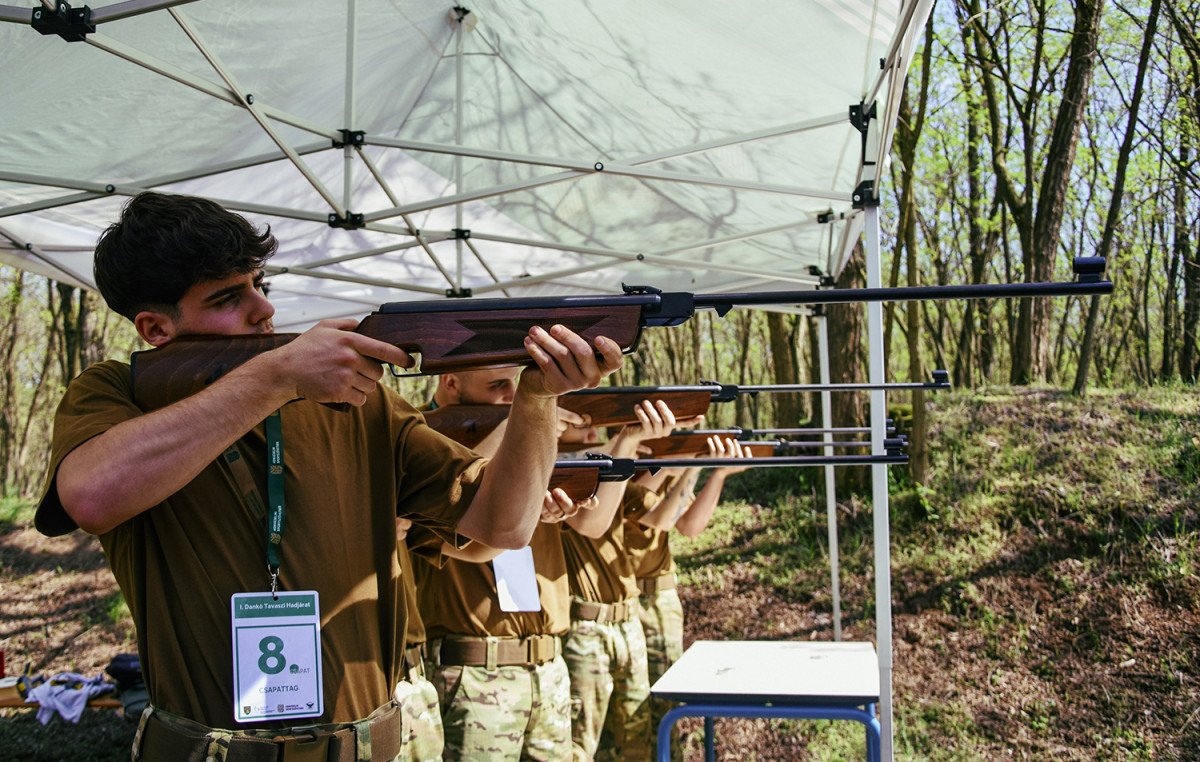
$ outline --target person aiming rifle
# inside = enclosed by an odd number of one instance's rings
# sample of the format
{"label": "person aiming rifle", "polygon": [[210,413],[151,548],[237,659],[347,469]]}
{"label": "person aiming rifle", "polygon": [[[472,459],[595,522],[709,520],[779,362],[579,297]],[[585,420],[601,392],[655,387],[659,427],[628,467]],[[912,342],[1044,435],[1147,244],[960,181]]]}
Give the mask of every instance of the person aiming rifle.
{"label": "person aiming rifle", "polygon": [[[735,439],[711,435],[707,439],[707,452],[695,454],[718,458],[730,458],[734,464],[713,468],[698,495],[694,491],[701,468],[672,473],[664,469],[653,475],[647,473],[637,477],[638,482],[662,496],[661,500],[647,510],[627,516],[624,525],[624,540],[634,568],[639,594],[639,614],[646,640],[649,680],[652,685],[682,656],[684,624],[682,604],[677,590],[676,570],[669,543],[670,530],[675,529],[690,539],[698,536],[708,525],[719,502],[727,478],[749,467],[736,464],[736,459],[752,457],[752,450]],[[664,700],[651,698],[651,726],[655,730],[672,704]],[[672,751],[682,753],[682,746],[673,742]]]}
{"label": "person aiming rifle", "polygon": [[[407,537],[414,553],[419,606],[424,623],[420,639],[427,644],[429,668],[438,700],[432,709],[441,713],[446,759],[476,759],[489,758],[543,760],[567,759],[571,754],[569,677],[561,652],[561,637],[569,625],[569,593],[558,522],[578,521],[581,525],[593,506],[575,504],[559,489],[545,493],[542,518],[526,548],[501,551],[478,542],[459,548],[418,529]],[[511,406],[517,386],[517,367],[458,372],[439,376],[434,396],[425,409],[429,421],[444,419],[457,406]],[[481,456],[495,456],[507,419],[472,446]],[[583,421],[578,415],[559,410],[559,431]]]}
{"label": "person aiming rifle", "polygon": [[[326,759],[384,760],[401,754],[400,713],[392,694],[403,679],[404,589],[395,519],[400,514],[455,545],[469,538],[502,548],[525,546],[537,523],[555,454],[557,395],[594,386],[621,364],[620,348],[603,336],[589,342],[560,327],[536,327],[523,342],[533,366],[521,374],[503,444],[490,462],[430,429],[414,409],[379,383],[383,361],[404,368],[412,363],[407,351],[353,331],[354,320],[327,320],[275,349],[256,355],[197,392],[148,412],[134,403],[130,366],[113,360],[92,366],[71,382],[55,417],[50,465],[35,522],[41,532],[55,536],[80,528],[98,537],[134,619],[151,704],[142,716],[133,759],[172,760],[218,756],[231,761],[322,753]],[[96,244],[95,277],[108,306],[129,319],[146,342],[161,349],[191,335],[272,334],[274,309],[263,291],[263,265],[276,249],[275,238],[209,200],[146,192],[132,199]]]}

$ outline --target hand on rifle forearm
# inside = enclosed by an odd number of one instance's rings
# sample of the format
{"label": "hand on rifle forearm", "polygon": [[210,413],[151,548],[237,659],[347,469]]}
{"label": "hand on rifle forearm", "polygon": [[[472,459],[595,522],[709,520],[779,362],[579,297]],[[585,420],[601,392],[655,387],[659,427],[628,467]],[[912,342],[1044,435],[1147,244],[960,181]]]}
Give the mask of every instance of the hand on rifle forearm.
{"label": "hand on rifle forearm", "polygon": [[565,521],[576,515],[580,510],[590,506],[594,498],[579,502],[573,501],[560,487],[546,492],[541,517],[541,523],[557,523]]}
{"label": "hand on rifle forearm", "polygon": [[559,407],[557,410],[558,416],[556,436],[561,438],[564,433],[573,428],[584,428],[590,426],[590,418],[568,410]]}
{"label": "hand on rifle forearm", "polygon": [[674,415],[667,404],[661,400],[653,402],[646,400],[638,404],[634,411],[640,423],[625,426],[610,440],[608,450],[610,455],[621,458],[636,457],[639,445],[645,440],[665,437],[675,428],[676,422]]}
{"label": "hand on rifle forearm", "polygon": [[[744,447],[737,439],[714,436],[708,437],[708,445],[710,456],[716,458],[728,458],[733,459],[754,457],[750,447]],[[715,470],[713,476],[719,475],[723,477],[747,470],[749,466],[739,465],[721,467]]]}
{"label": "hand on rifle forearm", "polygon": [[518,390],[539,397],[555,397],[569,392],[598,386],[601,380],[617,370],[623,362],[621,348],[607,337],[598,337],[593,348],[584,339],[561,325],[556,325],[548,332],[535,325],[525,339],[525,348],[536,364],[535,368],[526,369],[522,374]]}

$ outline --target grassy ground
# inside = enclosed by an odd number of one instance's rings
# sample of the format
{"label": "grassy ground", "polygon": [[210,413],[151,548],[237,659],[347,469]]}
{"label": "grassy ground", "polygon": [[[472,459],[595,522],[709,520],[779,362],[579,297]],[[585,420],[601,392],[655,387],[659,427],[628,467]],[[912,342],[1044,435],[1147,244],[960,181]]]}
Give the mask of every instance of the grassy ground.
{"label": "grassy ground", "polygon": [[[938,395],[931,404],[933,445],[930,486],[918,490],[898,479],[891,492],[896,757],[917,760],[1029,759],[1200,760],[1200,428],[1200,392],[1170,388],[1124,392],[1093,392],[1083,401],[1051,391],[1006,390]],[[776,469],[733,478],[711,528],[695,541],[672,540],[680,567],[689,639],[832,639],[832,622],[824,503],[817,486]],[[79,536],[48,541],[31,532],[28,512],[0,504],[0,583],[4,587],[0,627],[11,670],[31,662],[37,671],[75,670],[95,674],[117,651],[133,649],[128,621],[94,544]],[[721,720],[717,724],[719,758],[745,760],[838,760],[862,757],[862,732],[848,723]],[[92,711],[80,726],[38,726],[28,711],[0,718],[0,758],[125,760],[133,727],[114,712]],[[865,500],[849,496],[838,504],[844,638],[874,639],[871,508]],[[700,725],[685,723],[690,758],[699,758]]]}
{"label": "grassy ground", "polygon": [[[1054,392],[1001,390],[938,396],[932,405],[933,449],[930,489],[901,484],[892,490],[896,756],[908,759],[1200,759],[1200,641],[1198,499],[1200,495],[1200,394],[1178,389],[1093,393],[1084,401]],[[811,498],[782,497],[765,507],[748,501],[724,506],[714,527],[695,542],[674,544],[683,574],[691,638],[832,638],[825,514]],[[870,506],[852,498],[840,504],[843,614],[847,639],[875,639]],[[750,733],[730,721],[725,754],[751,759],[774,758],[775,743],[802,748],[801,759],[842,759],[862,745],[857,729],[810,722],[783,727],[761,723]]]}

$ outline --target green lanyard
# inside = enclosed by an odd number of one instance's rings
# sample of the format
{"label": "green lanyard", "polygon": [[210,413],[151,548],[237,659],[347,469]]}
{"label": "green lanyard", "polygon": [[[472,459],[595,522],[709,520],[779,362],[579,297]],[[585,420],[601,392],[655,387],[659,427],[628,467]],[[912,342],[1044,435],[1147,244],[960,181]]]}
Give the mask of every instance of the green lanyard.
{"label": "green lanyard", "polygon": [[276,411],[267,418],[264,424],[268,457],[267,480],[268,503],[267,540],[267,565],[271,578],[271,591],[273,598],[277,599],[278,578],[281,562],[281,548],[285,514],[282,429],[280,412]]}

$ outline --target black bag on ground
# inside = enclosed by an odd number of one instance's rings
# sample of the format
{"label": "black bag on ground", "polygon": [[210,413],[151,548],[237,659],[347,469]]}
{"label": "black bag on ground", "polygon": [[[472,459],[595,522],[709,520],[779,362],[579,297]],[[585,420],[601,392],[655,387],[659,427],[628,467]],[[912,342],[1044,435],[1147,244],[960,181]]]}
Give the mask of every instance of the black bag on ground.
{"label": "black bag on ground", "polygon": [[114,657],[104,670],[116,682],[124,713],[127,718],[138,718],[148,702],[148,692],[145,686],[140,666],[140,660],[138,654],[122,653]]}

